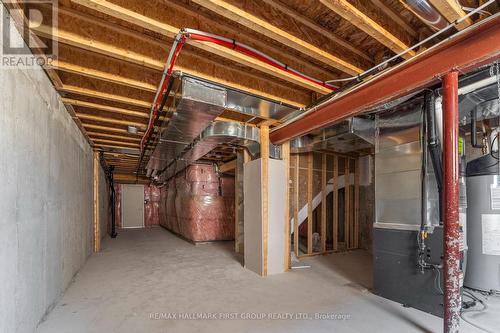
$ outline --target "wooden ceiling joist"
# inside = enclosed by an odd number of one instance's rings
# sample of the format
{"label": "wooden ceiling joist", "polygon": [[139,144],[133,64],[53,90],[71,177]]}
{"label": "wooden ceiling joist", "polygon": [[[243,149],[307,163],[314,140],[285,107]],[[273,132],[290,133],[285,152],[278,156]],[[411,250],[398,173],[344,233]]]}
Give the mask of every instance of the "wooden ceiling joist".
{"label": "wooden ceiling joist", "polygon": [[374,59],[373,59],[366,54],[355,47],[350,43],[338,37],[333,33],[325,28],[319,25],[305,16],[285,5],[280,2],[280,0],[262,0],[262,1],[289,16],[297,22],[306,26],[335,43],[366,60],[370,63],[373,63]]}
{"label": "wooden ceiling joist", "polygon": [[121,145],[135,148],[139,148],[140,146],[140,145],[136,143],[132,143],[120,141],[111,140],[95,138],[91,141],[98,143],[112,144],[117,145]]}
{"label": "wooden ceiling joist", "polygon": [[[118,133],[128,134],[128,131],[125,129],[112,127],[96,125],[94,124],[82,123],[82,126],[87,129],[97,130],[102,131],[106,131]],[[140,131],[139,130],[138,135],[142,135],[144,133]]]}
{"label": "wooden ceiling joist", "polygon": [[[366,33],[397,54],[409,48],[410,47],[394,35],[346,0],[320,0],[320,2],[328,8]],[[415,55],[415,51],[411,51],[402,56],[403,58],[408,59]]]}
{"label": "wooden ceiling joist", "polygon": [[[319,93],[328,93],[332,90],[279,69],[262,61],[253,58],[241,53],[216,44],[192,40],[188,40],[189,44],[203,50],[260,71],[266,74],[271,75]],[[87,7],[100,12],[136,25],[171,38],[173,38],[181,29],[152,19],[104,0],[73,0],[73,2]]]}
{"label": "wooden ceiling joist", "polygon": [[112,102],[116,102],[138,107],[149,108],[151,107],[151,102],[127,97],[119,95],[112,94],[106,93],[100,91],[88,89],[71,85],[67,85],[63,84],[59,91],[67,93],[73,94],[100,99]]}
{"label": "wooden ceiling joist", "polygon": [[63,103],[72,105],[98,110],[124,115],[143,118],[145,119],[149,119],[149,113],[147,112],[134,111],[126,109],[105,105],[73,99],[67,98],[62,98]]}
{"label": "wooden ceiling joist", "polygon": [[[466,15],[466,14],[456,0],[429,0],[433,7],[435,7],[444,18],[450,23],[455,21],[461,18]],[[465,29],[472,24],[472,19],[468,18],[456,26],[459,30]]]}
{"label": "wooden ceiling joist", "polygon": [[268,36],[285,45],[293,48],[302,53],[316,58],[320,61],[350,75],[356,75],[364,71],[358,67],[311,44],[304,41],[269,23],[255,16],[250,14],[235,6],[224,1],[218,0],[191,0],[194,2],[226,18],[243,25],[261,34]]}
{"label": "wooden ceiling joist", "polygon": [[[201,13],[198,9],[188,5],[171,1],[166,2],[164,0],[161,4],[166,4],[165,10],[173,15],[168,19],[174,21],[179,17],[189,17],[192,23],[187,27],[199,27],[206,26],[208,31],[230,39],[234,38],[263,52],[291,66],[319,79],[331,79],[335,74],[326,70],[322,65],[314,64],[307,60],[296,56],[287,52],[283,52],[283,48],[275,44],[269,43],[261,38],[245,31],[229,26],[217,18],[207,13]],[[176,26],[184,26],[185,23],[176,22]]]}
{"label": "wooden ceiling joist", "polygon": [[91,131],[87,132],[87,135],[92,138],[95,137],[109,138],[116,139],[132,141],[139,142],[142,140],[140,138],[136,138],[122,135],[115,135],[106,133],[96,132],[89,132]]}
{"label": "wooden ceiling joist", "polygon": [[154,93],[158,88],[154,85],[150,84],[140,81],[132,79],[102,71],[91,68],[73,64],[64,61],[54,60],[49,68],[51,68],[70,73],[83,76],[94,79],[96,79],[111,83],[125,86]]}
{"label": "wooden ceiling joist", "polygon": [[126,146],[119,144],[121,145],[117,145],[101,144],[94,144],[95,147],[105,148],[122,149],[126,149],[131,151],[135,151],[139,152],[141,150],[138,148],[133,148]]}
{"label": "wooden ceiling joist", "polygon": [[146,128],[146,124],[132,121],[110,118],[99,116],[91,115],[79,112],[78,111],[75,115],[81,119],[99,122],[126,126],[132,126],[136,127],[141,130],[145,130]]}
{"label": "wooden ceiling joist", "polygon": [[412,37],[417,40],[418,40],[419,36],[419,33],[409,24],[404,20],[401,17],[398,13],[394,11],[381,0],[371,0],[372,3],[380,9],[391,19],[397,24],[401,27]]}
{"label": "wooden ceiling joist", "polygon": [[[57,39],[61,43],[114,58],[122,61],[152,69],[158,71],[162,71],[165,65],[160,61],[133,51],[110,44],[95,40],[87,36],[81,36],[72,32],[59,29],[56,33],[52,33],[49,27],[41,25],[32,30],[44,37]],[[249,93],[285,103],[297,107],[302,107],[305,105],[299,102],[249,87],[240,83],[242,80],[235,82],[219,77],[215,77],[196,70],[177,65],[173,68],[189,75],[196,76],[206,80],[221,84],[235,89],[245,91]],[[239,72],[239,78],[251,75],[242,71],[233,69],[233,72]],[[104,77],[106,74],[101,71],[94,71],[94,73]],[[61,63],[55,61],[54,68],[61,68]],[[196,57],[199,64],[204,60],[200,57]],[[79,70],[84,70],[80,66]],[[213,66],[208,67],[213,69]]]}

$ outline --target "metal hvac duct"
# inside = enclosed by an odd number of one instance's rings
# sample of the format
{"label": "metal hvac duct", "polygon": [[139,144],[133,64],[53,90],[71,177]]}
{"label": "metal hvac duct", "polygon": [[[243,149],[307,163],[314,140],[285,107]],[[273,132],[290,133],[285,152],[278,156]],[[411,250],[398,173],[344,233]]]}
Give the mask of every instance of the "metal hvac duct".
{"label": "metal hvac duct", "polygon": [[[268,100],[219,85],[213,84],[198,78],[185,75],[181,77],[180,91],[181,99],[177,102],[175,111],[166,127],[161,129],[159,142],[152,155],[147,165],[147,174],[154,175],[158,172],[158,179],[168,179],[191,163],[201,158],[221,143],[229,143],[238,146],[245,145],[254,157],[259,153],[259,130],[254,127],[240,123],[215,121],[216,118],[226,110],[235,111],[253,118],[254,117],[280,120],[297,109],[293,107]],[[270,157],[279,157],[279,148],[274,145],[270,147]]]}
{"label": "metal hvac duct", "polygon": [[161,132],[159,142],[152,155],[147,165],[146,170],[163,170],[183,152],[196,137],[218,116],[224,111],[226,96],[226,90],[218,86],[186,76],[181,77],[181,98],[173,115],[167,125]]}
{"label": "metal hvac duct", "polygon": [[223,143],[235,146],[243,147],[248,145],[253,142],[259,142],[260,138],[260,130],[256,127],[240,123],[220,121],[213,121],[202,133],[199,139],[195,141],[185,153],[168,167],[165,172],[158,177],[158,181],[163,182],[169,179],[181,171],[194,162],[200,159],[218,146]]}
{"label": "metal hvac duct", "polygon": [[447,22],[435,8],[426,0],[406,0],[407,8],[411,11],[429,26],[436,30],[440,30],[446,27],[448,24]]}
{"label": "metal hvac duct", "polygon": [[354,151],[373,147],[374,143],[374,137],[375,133],[374,120],[365,118],[353,117],[336,124],[323,130],[318,135],[306,135],[295,139],[291,141],[291,153],[301,153],[320,150],[329,150],[340,153],[346,153]]}

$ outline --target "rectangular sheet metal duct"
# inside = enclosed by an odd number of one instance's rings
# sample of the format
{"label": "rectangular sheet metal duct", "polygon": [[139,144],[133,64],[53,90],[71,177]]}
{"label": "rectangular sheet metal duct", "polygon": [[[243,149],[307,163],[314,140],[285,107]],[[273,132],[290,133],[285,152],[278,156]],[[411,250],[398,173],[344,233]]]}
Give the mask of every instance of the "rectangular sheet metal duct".
{"label": "rectangular sheet metal duct", "polygon": [[[295,111],[293,107],[265,99],[189,76],[181,76],[181,82],[180,93],[181,97],[176,106],[175,112],[165,128],[161,130],[160,140],[148,163],[147,168],[149,174],[153,174],[156,169],[160,175],[157,180],[164,181],[170,178],[190,164],[201,158],[220,144],[227,143],[237,146],[246,146],[254,153],[258,147],[259,129],[246,124],[231,122],[214,121],[225,110],[235,111],[249,116],[262,118],[279,120]],[[271,151],[280,152],[276,148]]]}

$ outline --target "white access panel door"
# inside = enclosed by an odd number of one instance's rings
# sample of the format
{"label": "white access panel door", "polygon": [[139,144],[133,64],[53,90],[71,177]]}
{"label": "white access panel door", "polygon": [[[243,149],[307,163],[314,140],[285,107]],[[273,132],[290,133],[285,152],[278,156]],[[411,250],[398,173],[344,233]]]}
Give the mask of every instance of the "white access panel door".
{"label": "white access panel door", "polygon": [[144,185],[134,185],[122,184],[122,200],[121,204],[122,208],[122,228],[140,228],[144,227]]}

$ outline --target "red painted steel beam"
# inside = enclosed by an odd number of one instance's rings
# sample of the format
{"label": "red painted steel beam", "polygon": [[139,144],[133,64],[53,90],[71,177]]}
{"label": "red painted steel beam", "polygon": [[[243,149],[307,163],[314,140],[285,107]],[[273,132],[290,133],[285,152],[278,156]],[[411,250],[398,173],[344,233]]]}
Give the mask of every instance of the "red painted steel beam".
{"label": "red painted steel beam", "polygon": [[443,153],[444,163],[444,202],[445,206],[444,229],[444,333],[459,333],[461,303],[460,286],[461,273],[460,264],[461,257],[460,248],[459,207],[459,163],[458,146],[459,124],[458,99],[458,72],[452,71],[444,76],[443,81],[443,143],[444,149]]}
{"label": "red painted steel beam", "polygon": [[418,90],[437,83],[441,77],[453,69],[458,70],[463,73],[471,70],[500,58],[500,16],[495,16],[478,24],[478,26],[463,31],[453,38],[438,45],[370,80],[349,92],[336,98],[320,106],[316,110],[305,115],[300,119],[277,128],[270,134],[270,138],[273,143],[278,144],[332,124]]}

